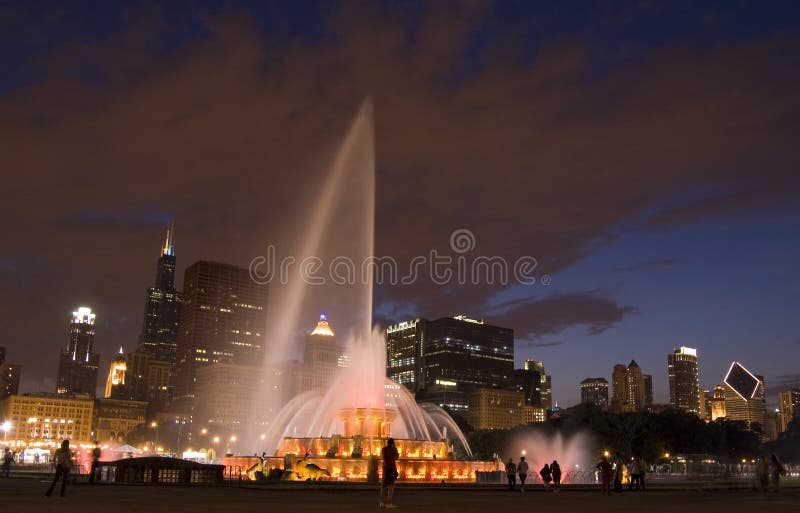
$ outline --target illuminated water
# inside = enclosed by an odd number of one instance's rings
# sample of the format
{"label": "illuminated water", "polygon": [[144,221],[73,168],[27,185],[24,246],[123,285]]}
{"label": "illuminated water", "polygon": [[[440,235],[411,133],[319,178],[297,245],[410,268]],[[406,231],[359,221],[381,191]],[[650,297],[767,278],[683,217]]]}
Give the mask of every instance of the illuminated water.
{"label": "illuminated water", "polygon": [[[327,438],[345,433],[348,417],[341,412],[360,410],[391,412],[390,433],[375,433],[375,439],[387,435],[401,439],[438,442],[448,438],[456,442],[469,454],[469,447],[461,431],[449,416],[435,405],[418,405],[407,391],[386,378],[385,338],[381,329],[371,326],[373,286],[372,274],[368,273],[358,284],[333,288],[334,303],[349,305],[357,314],[350,333],[345,339],[345,353],[350,357],[350,366],[340,370],[332,386],[325,392],[308,392],[292,398],[282,397],[280,386],[269,386],[263,400],[271,403],[275,416],[268,420],[266,437],[252,445],[273,455],[285,438]],[[308,222],[295,256],[298,261],[309,256],[331,255],[339,251],[359,265],[374,254],[375,163],[372,104],[367,100],[357,114],[325,179],[312,187],[313,199]],[[324,293],[319,288],[304,281],[295,279],[271,296],[267,340],[268,347],[267,368],[272,369],[291,358],[297,351],[294,343],[305,301]]]}

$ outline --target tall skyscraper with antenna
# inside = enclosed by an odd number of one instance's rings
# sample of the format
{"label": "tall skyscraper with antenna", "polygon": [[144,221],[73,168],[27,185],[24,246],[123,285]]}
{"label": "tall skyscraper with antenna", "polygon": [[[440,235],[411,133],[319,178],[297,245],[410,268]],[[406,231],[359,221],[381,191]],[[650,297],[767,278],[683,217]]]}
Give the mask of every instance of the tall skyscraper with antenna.
{"label": "tall skyscraper with antenna", "polygon": [[181,293],[175,289],[174,279],[176,266],[176,259],[174,247],[174,225],[170,223],[157,265],[155,282],[155,286],[148,288],[146,296],[143,325],[139,343],[139,351],[147,353],[156,360],[169,362],[173,366],[175,362],[176,345],[181,304],[182,300]]}

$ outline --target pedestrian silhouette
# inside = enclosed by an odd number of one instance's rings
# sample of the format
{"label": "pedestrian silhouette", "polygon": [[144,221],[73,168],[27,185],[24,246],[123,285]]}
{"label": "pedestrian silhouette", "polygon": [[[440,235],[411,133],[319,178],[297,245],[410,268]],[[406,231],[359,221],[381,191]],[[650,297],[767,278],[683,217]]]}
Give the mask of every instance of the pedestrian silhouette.
{"label": "pedestrian silhouette", "polygon": [[63,497],[65,493],[68,477],[73,465],[69,444],[69,440],[64,440],[62,443],[60,448],[55,452],[54,457],[55,473],[54,478],[50,486],[45,495],[49,497],[56,485],[59,479],[63,478],[60,495]]}

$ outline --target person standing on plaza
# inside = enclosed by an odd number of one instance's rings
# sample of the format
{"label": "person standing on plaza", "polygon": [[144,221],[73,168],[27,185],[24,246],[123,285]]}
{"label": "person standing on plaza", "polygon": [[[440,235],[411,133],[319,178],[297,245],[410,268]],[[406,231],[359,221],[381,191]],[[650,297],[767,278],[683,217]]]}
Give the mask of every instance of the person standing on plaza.
{"label": "person standing on plaza", "polygon": [[630,475],[628,486],[629,491],[634,489],[634,484],[637,490],[639,490],[639,478],[638,467],[636,457],[632,457],[630,462],[627,466],[629,477]]}
{"label": "person standing on plaza", "polygon": [[2,466],[4,477],[10,478],[10,470],[14,457],[9,447],[6,447],[3,454],[2,462]]}
{"label": "person standing on plaza", "polygon": [[55,452],[53,460],[55,467],[55,473],[54,478],[50,486],[45,495],[49,497],[58,482],[59,478],[63,478],[60,496],[64,496],[69,473],[73,467],[73,463],[68,440],[64,440],[59,449]]}
{"label": "person standing on plaza", "polygon": [[393,492],[396,480],[399,476],[396,463],[399,457],[399,453],[397,449],[393,438],[388,438],[386,446],[381,451],[381,455],[383,462],[383,478],[380,493],[380,498],[379,507],[384,508],[394,508],[398,507],[393,502]]}
{"label": "person standing on plaza", "polygon": [[95,441],[94,444],[91,455],[91,463],[89,479],[89,484],[93,484],[95,479],[95,475],[97,471],[98,467],[99,459],[101,456],[101,450],[99,446],[99,442]]}
{"label": "person standing on plaza", "polygon": [[520,490],[523,494],[525,490],[524,488],[527,475],[529,468],[529,466],[524,455],[520,458],[520,462],[517,468],[518,473],[520,482]]}
{"label": "person standing on plaza", "polygon": [[635,459],[635,469],[639,476],[639,483],[643,492],[646,488],[645,483],[645,479],[647,472],[648,468],[647,464],[643,458],[639,457]]}
{"label": "person standing on plaza", "polygon": [[595,467],[600,471],[601,485],[601,495],[610,495],[610,483],[613,469],[607,458],[604,456],[600,462]]}
{"label": "person standing on plaza", "polygon": [[622,482],[624,474],[624,463],[621,454],[617,453],[614,464],[614,475],[613,479],[614,483],[614,489],[616,493],[622,493]]}
{"label": "person standing on plaza", "polygon": [[780,476],[786,472],[784,467],[775,454],[773,453],[770,459],[770,472],[771,476],[772,486],[777,493],[780,489]]}
{"label": "person standing on plaza", "polygon": [[552,475],[554,492],[557,493],[560,491],[561,477],[562,473],[561,472],[560,466],[555,459],[550,466],[551,473]]}
{"label": "person standing on plaza", "polygon": [[546,491],[549,487],[549,485],[552,480],[552,475],[550,466],[546,462],[543,467],[539,473]]}
{"label": "person standing on plaza", "polygon": [[508,487],[510,491],[514,491],[516,482],[517,472],[517,468],[514,462],[513,463],[513,458],[509,458],[509,461],[505,465],[506,476],[508,481]]}

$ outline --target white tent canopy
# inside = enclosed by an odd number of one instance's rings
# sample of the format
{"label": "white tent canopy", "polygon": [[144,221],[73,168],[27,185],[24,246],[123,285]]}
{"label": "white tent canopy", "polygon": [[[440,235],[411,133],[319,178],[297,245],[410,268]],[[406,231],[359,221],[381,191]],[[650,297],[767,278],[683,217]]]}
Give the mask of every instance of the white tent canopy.
{"label": "white tent canopy", "polygon": [[141,453],[141,451],[135,447],[125,444],[113,449],[113,452],[131,453],[135,453],[137,454]]}

